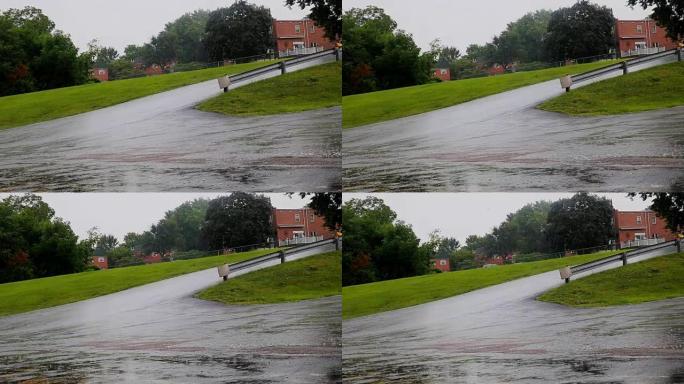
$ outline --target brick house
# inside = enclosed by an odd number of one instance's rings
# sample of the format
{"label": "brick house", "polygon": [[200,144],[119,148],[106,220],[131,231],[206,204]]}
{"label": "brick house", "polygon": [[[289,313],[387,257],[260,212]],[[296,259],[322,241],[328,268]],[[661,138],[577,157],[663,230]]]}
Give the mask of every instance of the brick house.
{"label": "brick house", "polygon": [[279,57],[314,53],[325,50],[335,48],[336,42],[325,37],[325,29],[319,26],[313,21],[309,19],[303,19],[301,20],[273,20],[273,34],[275,42],[275,49]]}
{"label": "brick house", "polygon": [[94,68],[90,70],[90,77],[97,80],[101,82],[104,82],[109,81],[109,75],[108,68]]}
{"label": "brick house", "polygon": [[654,212],[649,210],[641,211],[619,211],[615,210],[613,220],[617,233],[616,241],[620,248],[649,245],[656,244],[662,242],[674,240],[677,237],[666,227],[667,223]]}
{"label": "brick house", "polygon": [[617,20],[615,29],[617,42],[617,50],[620,57],[624,57],[656,53],[677,48],[679,44],[666,36],[667,31],[659,26],[655,21],[647,18],[643,20]]}
{"label": "brick house", "polygon": [[276,242],[276,245],[303,244],[328,239],[334,238],[335,233],[326,227],[324,218],[315,214],[314,210],[310,208],[292,209],[280,209],[274,208],[271,220],[273,224]]}
{"label": "brick house", "polygon": [[433,77],[439,79],[443,81],[449,81],[451,80],[451,76],[450,69],[448,68],[437,68],[433,69]]}
{"label": "brick house", "polygon": [[442,272],[449,272],[451,271],[450,266],[450,262],[448,258],[449,257],[440,257],[436,256],[436,257],[430,260],[433,270],[438,270]]}
{"label": "brick house", "polygon": [[92,256],[91,259],[91,264],[96,267],[102,270],[104,270],[108,269],[108,260],[106,256]]}

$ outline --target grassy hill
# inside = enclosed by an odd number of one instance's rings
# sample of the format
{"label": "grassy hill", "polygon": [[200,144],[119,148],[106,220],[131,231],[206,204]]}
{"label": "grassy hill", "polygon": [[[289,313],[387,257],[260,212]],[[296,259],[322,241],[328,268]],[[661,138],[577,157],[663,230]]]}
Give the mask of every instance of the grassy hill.
{"label": "grassy hill", "polygon": [[228,92],[199,104],[198,109],[205,111],[233,115],[251,116],[290,113],[336,106],[341,104],[341,63],[330,63],[309,68],[247,85]]}
{"label": "grassy hill", "polygon": [[0,284],[0,316],[20,313],[70,303],[104,295],[181,275],[215,267],[227,263],[233,263],[258,257],[276,251],[275,249],[264,249],[222,256],[214,256],[189,260],[182,260],[170,262],[79,273],[10,283]]}
{"label": "grassy hill", "polygon": [[502,75],[438,83],[396,89],[343,97],[343,128],[351,128],[386,121],[431,111],[467,102],[475,99],[558,78],[568,74],[578,74],[612,64],[617,61],[603,61],[599,62]]}
{"label": "grassy hill", "polygon": [[501,266],[493,268],[467,270],[420,276],[347,287],[343,287],[343,318],[347,319],[362,316],[413,306],[454,296],[501,283],[558,269],[567,266],[576,265],[602,258],[618,253],[620,251],[605,251],[598,253]]}
{"label": "grassy hill", "polygon": [[538,300],[579,307],[597,307],[632,304],[666,299],[684,296],[684,252],[655,258],[581,278],[547,292],[540,296]]}
{"label": "grassy hill", "polygon": [[573,115],[611,115],[646,111],[667,108],[684,105],[684,62],[678,62],[647,69],[596,83],[583,87],[541,104],[539,108],[548,111],[563,113]]}
{"label": "grassy hill", "polygon": [[276,266],[256,271],[230,279],[218,285],[209,288],[197,294],[198,298],[230,304],[258,304],[290,302],[339,295],[341,291],[341,252],[331,252],[290,262]]}
{"label": "grassy hill", "polygon": [[0,97],[0,129],[15,127],[50,120],[82,113],[118,104],[138,98],[213,79],[226,75],[236,74],[272,64],[274,60],[249,63],[148,77],[137,78],[76,86],[10,96]]}

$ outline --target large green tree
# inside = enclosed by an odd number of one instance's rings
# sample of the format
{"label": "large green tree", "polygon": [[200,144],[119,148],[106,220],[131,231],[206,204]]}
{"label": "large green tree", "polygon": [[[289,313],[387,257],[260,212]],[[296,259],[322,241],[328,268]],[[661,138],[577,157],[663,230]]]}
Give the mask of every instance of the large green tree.
{"label": "large green tree", "polygon": [[652,7],[652,11],[651,18],[655,20],[658,24],[666,29],[669,37],[674,40],[680,40],[684,38],[684,1],[680,0],[628,0],[628,4],[633,7],[639,4],[645,9]]}
{"label": "large green tree", "polygon": [[345,46],[345,56],[343,66],[343,94],[347,95],[421,84],[428,82],[431,78],[431,71],[435,58],[431,52],[422,53],[410,34],[398,29],[395,21],[380,8],[371,5],[363,9],[354,8],[345,13],[343,17],[343,23]]}
{"label": "large green tree", "polygon": [[221,8],[214,11],[209,15],[206,26],[205,46],[212,60],[219,60],[264,54],[273,47],[272,28],[272,18],[269,8],[248,3],[243,0],[238,0],[228,8]]}
{"label": "large green tree", "polygon": [[548,215],[546,231],[547,240],[552,251],[560,251],[580,249],[606,245],[614,238],[616,233],[613,222],[613,209],[612,202],[606,198],[596,196],[585,193],[578,193],[571,198],[559,200],[551,204]]}
{"label": "large green tree", "polygon": [[269,197],[240,192],[236,192],[228,196],[220,197],[210,201],[207,209],[203,229],[204,238],[211,249],[218,249],[265,243],[273,234],[271,219],[273,209]]}
{"label": "large green tree", "polygon": [[607,54],[615,45],[614,31],[615,19],[610,8],[591,3],[587,0],[580,0],[571,7],[558,9],[551,14],[548,27],[548,32],[545,37],[544,46],[547,57],[552,60],[557,61]]}
{"label": "large green tree", "polygon": [[286,5],[290,6],[297,5],[302,9],[310,8],[309,18],[313,20],[319,25],[325,28],[327,37],[332,40],[339,39],[342,33],[342,24],[341,20],[342,16],[342,0],[285,0]]}

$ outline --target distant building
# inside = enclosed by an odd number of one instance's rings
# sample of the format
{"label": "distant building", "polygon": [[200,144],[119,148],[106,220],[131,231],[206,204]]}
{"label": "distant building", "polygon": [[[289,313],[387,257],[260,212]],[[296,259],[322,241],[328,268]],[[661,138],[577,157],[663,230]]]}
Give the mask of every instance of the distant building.
{"label": "distant building", "polygon": [[450,69],[448,68],[437,68],[433,69],[433,77],[439,79],[443,81],[449,81],[451,80],[451,76]]}
{"label": "distant building", "polygon": [[108,258],[105,256],[92,256],[91,259],[91,264],[102,270],[104,270],[108,269]]}
{"label": "distant building", "polygon": [[657,25],[656,21],[647,18],[643,20],[616,20],[616,26],[617,50],[621,57],[626,57],[640,55],[651,54],[677,48],[679,44],[666,36],[667,32],[665,29]]}
{"label": "distant building", "polygon": [[451,271],[450,266],[450,262],[447,256],[446,258],[443,257],[435,257],[430,260],[433,269],[435,270],[439,270],[443,272],[449,272]]}
{"label": "distant building", "polygon": [[613,219],[614,225],[617,230],[617,237],[616,241],[620,248],[624,248],[657,244],[663,242],[674,240],[677,237],[666,227],[667,223],[664,219],[660,218],[655,212],[649,210],[643,211],[619,211],[615,210]]}
{"label": "distant building", "polygon": [[326,227],[324,218],[315,214],[314,210],[310,208],[292,209],[277,209],[273,209],[272,221],[276,238],[276,245],[281,246],[286,245],[311,243],[317,241],[334,238],[335,232],[330,230]]}
{"label": "distant building", "polygon": [[309,19],[303,19],[301,20],[273,20],[273,33],[275,41],[275,49],[279,57],[308,54],[314,53],[329,49],[335,48],[336,42],[325,37],[326,32],[324,28],[319,26],[313,21]]}
{"label": "distant building", "polygon": [[109,75],[108,68],[95,68],[90,70],[90,77],[94,79],[96,79],[101,82],[104,82],[109,81]]}
{"label": "distant building", "polygon": [[159,75],[164,73],[163,67],[157,64],[153,64],[149,66],[147,66],[144,70],[146,75],[149,76]]}

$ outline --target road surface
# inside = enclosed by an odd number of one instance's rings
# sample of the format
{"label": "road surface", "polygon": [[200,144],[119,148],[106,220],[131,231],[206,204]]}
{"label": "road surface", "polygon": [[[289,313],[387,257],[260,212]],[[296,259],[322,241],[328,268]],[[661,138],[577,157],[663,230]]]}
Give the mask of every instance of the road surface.
{"label": "road surface", "polygon": [[[562,283],[556,270],[427,304],[343,322],[343,376],[345,381],[357,383],[598,383],[644,384],[683,383],[684,376],[684,298],[621,307],[580,309],[536,301],[535,296]],[[640,258],[634,258],[632,262],[675,251],[668,248]]]}
{"label": "road surface", "polygon": [[[684,107],[634,114],[604,117],[573,117],[534,109],[537,104],[564,93],[557,79],[499,94],[451,107],[419,115],[343,131],[343,182],[345,191],[509,191],[574,190],[623,192],[627,190],[669,191],[684,188]],[[638,65],[629,70],[634,71],[675,60],[671,57],[653,63]],[[584,85],[617,75],[611,74],[578,85]]]}
{"label": "road surface", "polygon": [[[0,382],[16,382],[21,381],[63,383],[87,382],[110,383],[156,383],[167,382],[190,383],[340,383],[341,347],[341,299],[336,297],[289,304],[242,306],[233,306],[196,299],[191,294],[221,281],[214,268],[76,303],[0,319]],[[328,246],[289,258],[292,260],[335,248]]]}
{"label": "road surface", "polygon": [[[341,111],[339,107],[299,113],[260,117],[233,117],[194,110],[197,103],[221,93],[215,80],[205,82],[142,98],[95,111],[42,123],[0,131],[0,191],[105,191],[109,192],[188,191],[198,190],[207,191],[327,191],[340,189],[341,147]],[[335,59],[332,55],[317,62],[288,67],[289,72]],[[231,88],[243,85],[237,82]]]}

